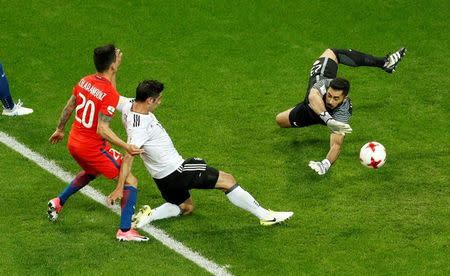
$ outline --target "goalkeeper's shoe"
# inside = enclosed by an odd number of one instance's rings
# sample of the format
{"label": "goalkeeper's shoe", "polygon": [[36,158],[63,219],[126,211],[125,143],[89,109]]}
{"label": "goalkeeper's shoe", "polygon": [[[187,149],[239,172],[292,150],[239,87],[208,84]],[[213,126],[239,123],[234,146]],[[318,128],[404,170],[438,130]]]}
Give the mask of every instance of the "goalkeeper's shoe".
{"label": "goalkeeper's shoe", "polygon": [[61,211],[63,207],[60,203],[60,199],[59,197],[51,199],[48,203],[48,209],[47,211],[48,215],[48,219],[51,221],[55,221],[58,217],[58,215]]}
{"label": "goalkeeper's shoe", "polygon": [[33,113],[33,109],[23,107],[23,103],[19,99],[18,103],[16,103],[12,109],[4,109],[2,113],[2,115],[9,116],[20,116],[27,115]]}
{"label": "goalkeeper's shoe", "polygon": [[264,226],[268,226],[276,224],[279,224],[289,219],[295,213],[291,212],[277,212],[270,210],[269,211],[269,215],[267,218],[263,219],[260,220],[260,224]]}
{"label": "goalkeeper's shoe", "polygon": [[150,222],[150,217],[152,213],[152,210],[150,206],[146,205],[145,205],[141,207],[137,213],[133,215],[132,220],[132,228],[142,227],[143,226]]}
{"label": "goalkeeper's shoe", "polygon": [[386,60],[384,66],[383,64],[383,68],[386,72],[390,73],[393,73],[395,70],[398,64],[406,53],[407,50],[404,46],[397,51],[391,54],[388,54],[385,59]]}
{"label": "goalkeeper's shoe", "polygon": [[145,236],[140,235],[136,230],[132,229],[131,229],[127,231],[123,231],[120,229],[119,229],[116,234],[116,239],[119,241],[128,241],[145,242],[149,240],[149,238]]}

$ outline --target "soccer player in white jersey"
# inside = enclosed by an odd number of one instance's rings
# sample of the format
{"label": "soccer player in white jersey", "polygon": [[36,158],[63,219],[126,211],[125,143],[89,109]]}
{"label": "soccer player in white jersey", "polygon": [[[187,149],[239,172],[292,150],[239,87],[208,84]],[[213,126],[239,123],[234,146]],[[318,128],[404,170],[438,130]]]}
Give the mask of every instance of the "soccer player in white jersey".
{"label": "soccer player in white jersey", "polygon": [[[136,226],[140,227],[152,221],[191,213],[195,207],[189,192],[190,189],[218,189],[224,191],[231,203],[251,213],[259,219],[261,225],[271,225],[280,223],[290,218],[294,212],[277,212],[265,209],[246,191],[238,184],[232,175],[209,166],[200,158],[183,159],[174,146],[168,134],[154,115],[155,109],[160,105],[164,88],[162,83],[154,80],[147,80],[140,83],[136,90],[136,98],[132,100],[123,100],[117,107],[122,113],[122,119],[128,135],[128,142],[144,150],[141,156],[148,171],[151,175],[166,202],[153,210],[146,204],[134,217]],[[109,195],[110,204],[122,196],[120,187],[130,172],[134,156],[127,154],[123,160],[119,177],[118,188]]]}
{"label": "soccer player in white jersey", "polygon": [[324,175],[338,158],[344,139],[345,134],[351,133],[352,129],[348,123],[352,113],[352,105],[348,94],[350,87],[350,83],[345,79],[337,77],[338,64],[342,64],[354,67],[362,66],[377,67],[382,69],[388,73],[393,73],[406,52],[406,48],[401,48],[397,51],[382,57],[377,57],[357,51],[349,49],[326,49],[322,55],[314,62],[310,72],[308,88],[304,101],[298,104],[294,107],[280,113],[276,117],[276,121],[279,126],[283,128],[301,128],[318,124],[327,125],[331,131],[330,138],[330,148],[325,158],[321,161],[310,161],[308,166],[320,175]]}

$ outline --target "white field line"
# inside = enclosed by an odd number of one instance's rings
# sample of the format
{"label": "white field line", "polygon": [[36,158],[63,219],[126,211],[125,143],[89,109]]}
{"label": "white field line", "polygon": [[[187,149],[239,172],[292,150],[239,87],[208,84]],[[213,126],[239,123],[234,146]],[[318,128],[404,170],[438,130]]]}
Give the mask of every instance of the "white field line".
{"label": "white field line", "polygon": [[[227,269],[209,260],[198,253],[192,250],[170,236],[162,230],[151,225],[146,225],[142,229],[166,246],[214,275],[232,275]],[[12,137],[1,131],[0,132],[0,142],[29,159],[45,170],[54,175],[66,183],[70,182],[75,177],[57,165],[54,161],[48,160],[39,154],[33,151]],[[85,186],[80,192],[119,215],[120,215],[120,209],[117,205],[110,207],[106,202],[106,196],[90,186]]]}

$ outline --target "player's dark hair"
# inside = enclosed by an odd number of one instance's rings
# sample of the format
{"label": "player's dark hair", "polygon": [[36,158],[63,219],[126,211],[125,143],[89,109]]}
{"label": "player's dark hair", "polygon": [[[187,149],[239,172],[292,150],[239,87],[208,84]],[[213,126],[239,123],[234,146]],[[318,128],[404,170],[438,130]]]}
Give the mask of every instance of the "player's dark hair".
{"label": "player's dark hair", "polygon": [[101,73],[106,71],[115,60],[116,56],[116,48],[113,44],[109,44],[107,45],[98,47],[94,49],[94,53],[93,57],[96,70]]}
{"label": "player's dark hair", "polygon": [[149,98],[150,97],[154,98],[154,99],[158,98],[161,92],[163,91],[164,87],[163,83],[160,82],[156,80],[145,80],[140,83],[139,84],[136,89],[136,95],[135,100],[138,102],[143,102]]}
{"label": "player's dark hair", "polygon": [[347,96],[350,89],[350,85],[349,81],[343,78],[338,78],[340,77],[333,79],[330,83],[330,87],[334,89],[335,90],[341,90],[343,91],[343,95]]}

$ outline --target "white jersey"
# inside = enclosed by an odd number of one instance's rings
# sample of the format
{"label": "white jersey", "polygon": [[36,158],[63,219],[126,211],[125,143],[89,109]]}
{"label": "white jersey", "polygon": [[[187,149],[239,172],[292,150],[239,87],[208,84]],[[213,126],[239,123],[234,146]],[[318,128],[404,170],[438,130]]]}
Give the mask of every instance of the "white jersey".
{"label": "white jersey", "polygon": [[140,148],[144,149],[144,153],[140,154],[148,171],[153,178],[160,179],[165,177],[180,167],[184,160],[174,147],[173,143],[168,134],[156,118],[153,113],[145,114],[138,113],[131,111],[133,99],[128,99],[121,96],[117,109],[122,112],[122,121],[126,129],[128,138],[127,143],[132,144]]}

